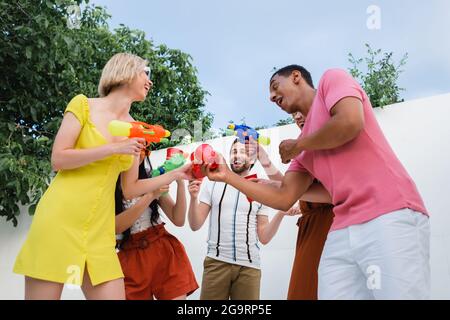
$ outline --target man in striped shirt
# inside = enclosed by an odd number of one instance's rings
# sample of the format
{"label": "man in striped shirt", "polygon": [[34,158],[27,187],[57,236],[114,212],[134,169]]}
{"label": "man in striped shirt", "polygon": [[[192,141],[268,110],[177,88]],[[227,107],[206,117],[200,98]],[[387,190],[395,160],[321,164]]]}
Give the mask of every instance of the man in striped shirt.
{"label": "man in striped shirt", "polygon": [[[275,235],[284,216],[299,214],[298,208],[293,208],[285,212],[279,211],[269,223],[268,208],[247,198],[244,194],[232,186],[222,182],[214,182],[206,180],[199,197],[199,192],[201,181],[194,181],[190,183],[189,188],[191,198],[188,216],[190,226],[192,230],[197,231],[204,223],[206,219],[210,214],[207,257],[205,258],[200,300],[258,300],[260,295],[260,281],[261,277],[259,249],[258,243],[267,244]],[[233,172],[243,177],[247,177],[256,160],[249,156],[249,146],[236,140],[232,145],[230,157],[230,166]]]}

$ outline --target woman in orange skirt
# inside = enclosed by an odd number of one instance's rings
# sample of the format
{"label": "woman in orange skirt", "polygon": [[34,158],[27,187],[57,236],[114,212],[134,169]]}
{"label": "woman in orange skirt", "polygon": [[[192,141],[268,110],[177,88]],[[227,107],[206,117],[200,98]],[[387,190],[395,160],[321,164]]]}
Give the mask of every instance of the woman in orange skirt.
{"label": "woman in orange skirt", "polygon": [[[177,197],[175,203],[167,193],[168,185],[162,188],[131,200],[124,200],[119,180],[116,187],[116,233],[122,235],[118,246],[120,250],[118,254],[125,278],[126,300],[162,300],[185,299],[199,287],[185,250],[180,241],[166,230],[158,210],[158,206],[163,210],[165,214],[173,224],[179,227],[183,226],[185,222],[186,207],[185,186],[183,180],[177,180]],[[139,179],[145,179],[151,177],[152,168],[148,156],[144,158],[139,167]]]}

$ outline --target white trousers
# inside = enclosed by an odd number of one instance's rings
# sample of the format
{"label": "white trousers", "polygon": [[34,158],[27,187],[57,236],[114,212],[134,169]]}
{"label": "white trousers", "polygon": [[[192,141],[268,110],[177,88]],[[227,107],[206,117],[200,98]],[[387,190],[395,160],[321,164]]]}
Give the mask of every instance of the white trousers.
{"label": "white trousers", "polygon": [[429,218],[423,214],[409,209],[404,209],[383,215],[365,223],[330,232],[326,240],[319,267],[319,278],[318,293],[319,299],[429,299],[430,293],[430,278],[429,249],[430,235]]}

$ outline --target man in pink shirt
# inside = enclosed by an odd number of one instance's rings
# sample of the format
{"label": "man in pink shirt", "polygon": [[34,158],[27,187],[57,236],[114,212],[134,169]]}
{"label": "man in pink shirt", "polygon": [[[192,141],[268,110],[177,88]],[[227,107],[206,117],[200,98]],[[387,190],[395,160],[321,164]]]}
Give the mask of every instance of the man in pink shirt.
{"label": "man in pink shirt", "polygon": [[328,70],[322,77],[316,90],[313,85],[310,73],[301,66],[291,65],[276,71],[270,81],[270,99],[288,113],[301,112],[306,118],[302,133],[297,139],[285,140],[280,145],[280,155],[284,163],[292,161],[280,187],[252,183],[232,174],[223,164],[213,171],[206,167],[209,179],[225,181],[257,201],[277,209],[286,210],[292,206],[311,185],[314,178],[319,179],[332,197],[335,217],[323,251],[319,268],[319,299],[428,299],[430,289],[429,244],[429,224],[427,211],[414,183],[394,153],[378,125],[368,97],[359,84],[345,70],[335,69]]}

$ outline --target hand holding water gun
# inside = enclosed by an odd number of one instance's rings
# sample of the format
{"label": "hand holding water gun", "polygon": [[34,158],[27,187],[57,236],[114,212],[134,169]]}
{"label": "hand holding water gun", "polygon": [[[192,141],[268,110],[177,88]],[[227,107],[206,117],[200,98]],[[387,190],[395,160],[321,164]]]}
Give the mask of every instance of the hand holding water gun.
{"label": "hand holding water gun", "polygon": [[204,164],[211,164],[210,169],[214,170],[219,166],[215,161],[216,157],[216,153],[213,149],[209,144],[202,144],[191,154],[192,168],[192,172],[193,176],[197,179],[203,179],[205,176],[200,167]]}
{"label": "hand holding water gun", "polygon": [[167,143],[168,141],[167,137],[170,137],[170,132],[159,125],[152,125],[142,122],[129,122],[114,120],[109,123],[108,128],[109,131],[112,136],[122,136],[130,138],[144,138],[148,144],[153,143]]}
{"label": "hand holding water gun", "polygon": [[185,164],[188,155],[183,152],[182,150],[175,148],[168,148],[165,162],[160,166],[157,168],[152,170],[152,177],[156,177],[178,168],[179,168]]}
{"label": "hand holding water gun", "polygon": [[261,144],[266,146],[270,144],[270,138],[268,137],[262,136],[254,129],[248,126],[243,124],[241,125],[237,125],[233,123],[230,123],[227,127],[226,131],[226,135],[231,136],[229,135],[234,135],[238,137],[241,143],[247,143],[245,142],[250,140],[250,135],[256,141]]}
{"label": "hand holding water gun", "polygon": [[[152,170],[151,174],[151,178],[159,176],[173,170],[177,169],[181,167],[185,164],[188,155],[181,150],[176,148],[167,148],[166,159],[162,165],[157,168]],[[169,193],[167,191],[163,193],[162,192],[161,196],[165,196]]]}

